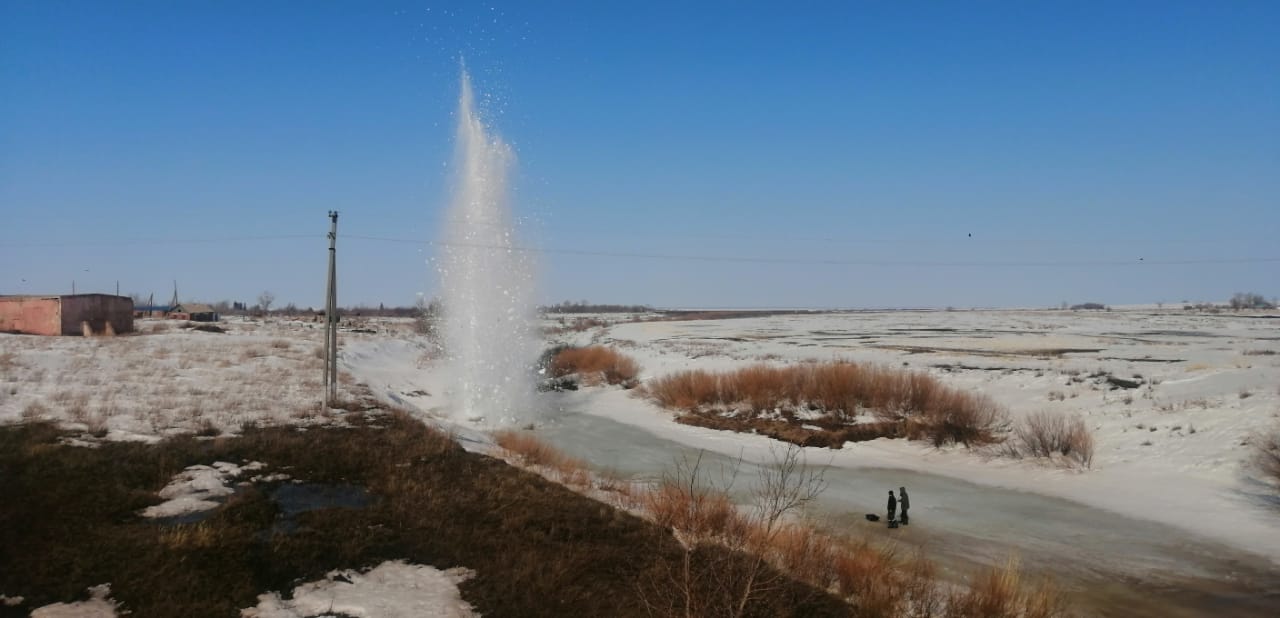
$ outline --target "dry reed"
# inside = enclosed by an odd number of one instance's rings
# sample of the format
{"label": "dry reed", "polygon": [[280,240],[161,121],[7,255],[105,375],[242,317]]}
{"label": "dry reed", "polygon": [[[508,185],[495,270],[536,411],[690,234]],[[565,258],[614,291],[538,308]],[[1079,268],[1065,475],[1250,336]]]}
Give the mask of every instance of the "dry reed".
{"label": "dry reed", "polygon": [[628,385],[633,383],[640,370],[638,363],[628,356],[605,346],[570,347],[559,350],[551,360],[550,365],[551,374],[556,377],[566,376],[572,374],[587,375],[596,374],[603,375],[606,383]]}

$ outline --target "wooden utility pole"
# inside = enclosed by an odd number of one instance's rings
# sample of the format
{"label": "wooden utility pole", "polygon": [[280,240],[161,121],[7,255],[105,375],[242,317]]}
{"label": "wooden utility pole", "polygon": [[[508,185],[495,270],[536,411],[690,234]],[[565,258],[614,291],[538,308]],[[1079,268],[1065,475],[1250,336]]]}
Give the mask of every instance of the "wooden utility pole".
{"label": "wooden utility pole", "polygon": [[338,321],[336,295],[336,242],[338,211],[329,211],[329,216],[331,220],[331,229],[328,235],[329,247],[328,279],[326,297],[325,320],[325,364],[324,371],[325,401],[326,405],[331,405],[336,399],[337,385],[337,329]]}

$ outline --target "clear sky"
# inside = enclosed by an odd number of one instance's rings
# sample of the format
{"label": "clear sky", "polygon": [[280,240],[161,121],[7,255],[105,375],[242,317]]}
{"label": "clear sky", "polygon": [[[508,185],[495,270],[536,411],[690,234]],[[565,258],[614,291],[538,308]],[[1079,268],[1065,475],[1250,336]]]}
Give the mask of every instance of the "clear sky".
{"label": "clear sky", "polygon": [[1223,299],[1240,290],[1280,296],[1280,2],[1274,2],[588,2],[437,3],[423,2],[79,2],[0,0],[0,294],[93,291],[169,295],[176,278],[184,300],[254,300],[263,289],[303,306],[323,304],[328,209],[339,209],[340,303],[407,304],[436,287],[429,265],[447,201],[460,58],[465,57],[489,122],[519,153],[513,203],[526,245],[540,249],[542,298],[695,307],[1050,306],[1063,301],[1121,303]]}

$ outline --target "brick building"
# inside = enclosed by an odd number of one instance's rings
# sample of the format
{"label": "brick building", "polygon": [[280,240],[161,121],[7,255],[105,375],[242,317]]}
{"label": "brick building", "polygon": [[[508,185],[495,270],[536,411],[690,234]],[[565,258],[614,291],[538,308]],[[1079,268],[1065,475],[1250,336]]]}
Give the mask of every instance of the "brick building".
{"label": "brick building", "polygon": [[85,334],[85,325],[93,335],[105,333],[109,324],[114,333],[132,332],[133,328],[133,302],[129,297],[101,294],[78,294],[55,296],[0,296],[0,332],[23,333],[46,335],[76,335]]}

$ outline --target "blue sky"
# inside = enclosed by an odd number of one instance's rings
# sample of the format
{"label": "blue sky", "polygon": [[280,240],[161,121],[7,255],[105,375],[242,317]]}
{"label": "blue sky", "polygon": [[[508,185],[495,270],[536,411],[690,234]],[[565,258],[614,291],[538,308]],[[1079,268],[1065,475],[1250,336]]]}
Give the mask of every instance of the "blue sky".
{"label": "blue sky", "polygon": [[340,302],[407,304],[436,286],[428,264],[447,201],[460,56],[466,59],[488,121],[519,153],[513,203],[527,246],[540,248],[542,298],[697,307],[1049,306],[1063,301],[1120,303],[1222,299],[1239,290],[1280,295],[1280,6],[1275,2],[966,3],[773,3],[75,2],[0,0],[0,294],[96,291],[169,295],[175,278],[186,300],[254,300],[263,289],[303,306],[323,303],[328,209],[340,210]]}

